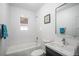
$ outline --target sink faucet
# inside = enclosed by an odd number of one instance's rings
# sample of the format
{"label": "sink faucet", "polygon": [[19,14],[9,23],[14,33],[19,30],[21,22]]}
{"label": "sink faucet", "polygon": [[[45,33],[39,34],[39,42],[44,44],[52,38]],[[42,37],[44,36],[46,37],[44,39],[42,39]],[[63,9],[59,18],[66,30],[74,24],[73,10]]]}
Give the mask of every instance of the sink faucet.
{"label": "sink faucet", "polygon": [[38,37],[36,37],[36,42],[38,42]]}
{"label": "sink faucet", "polygon": [[64,45],[66,45],[66,41],[64,37],[62,40],[62,41]]}

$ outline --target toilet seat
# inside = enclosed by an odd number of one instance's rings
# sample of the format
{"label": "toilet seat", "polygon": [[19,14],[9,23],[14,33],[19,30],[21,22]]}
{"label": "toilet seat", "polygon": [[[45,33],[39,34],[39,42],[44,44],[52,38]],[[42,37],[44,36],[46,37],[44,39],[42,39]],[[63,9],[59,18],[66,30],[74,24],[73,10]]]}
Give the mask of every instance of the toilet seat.
{"label": "toilet seat", "polygon": [[41,56],[45,54],[44,51],[45,50],[39,49],[38,50],[34,50],[31,54],[31,56]]}

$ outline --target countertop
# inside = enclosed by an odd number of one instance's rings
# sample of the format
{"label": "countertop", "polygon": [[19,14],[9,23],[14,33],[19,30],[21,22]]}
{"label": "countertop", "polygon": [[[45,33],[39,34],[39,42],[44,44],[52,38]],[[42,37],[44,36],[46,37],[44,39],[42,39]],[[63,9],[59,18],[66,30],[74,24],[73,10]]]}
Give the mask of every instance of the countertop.
{"label": "countertop", "polygon": [[51,49],[64,56],[73,56],[75,51],[76,46],[68,45],[65,46],[59,43],[53,42],[50,43],[48,43],[44,45]]}

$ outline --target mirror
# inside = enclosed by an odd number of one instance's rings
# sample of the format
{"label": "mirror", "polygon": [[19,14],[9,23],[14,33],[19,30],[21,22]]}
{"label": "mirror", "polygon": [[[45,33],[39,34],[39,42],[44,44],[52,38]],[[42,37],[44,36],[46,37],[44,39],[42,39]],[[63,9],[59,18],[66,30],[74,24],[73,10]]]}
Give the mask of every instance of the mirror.
{"label": "mirror", "polygon": [[[62,34],[63,35],[77,36],[79,36],[79,4],[77,3],[65,3],[55,9],[55,33],[58,35]],[[63,33],[64,34],[61,33],[62,31]]]}

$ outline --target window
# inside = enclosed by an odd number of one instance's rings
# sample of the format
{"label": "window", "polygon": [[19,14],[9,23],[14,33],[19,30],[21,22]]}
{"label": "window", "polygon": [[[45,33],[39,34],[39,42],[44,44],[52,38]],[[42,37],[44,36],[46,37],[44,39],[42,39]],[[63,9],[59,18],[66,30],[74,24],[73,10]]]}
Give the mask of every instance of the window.
{"label": "window", "polygon": [[20,17],[20,30],[28,30],[28,18],[26,17]]}
{"label": "window", "polygon": [[28,27],[26,26],[22,26],[21,25],[20,30],[28,30]]}

